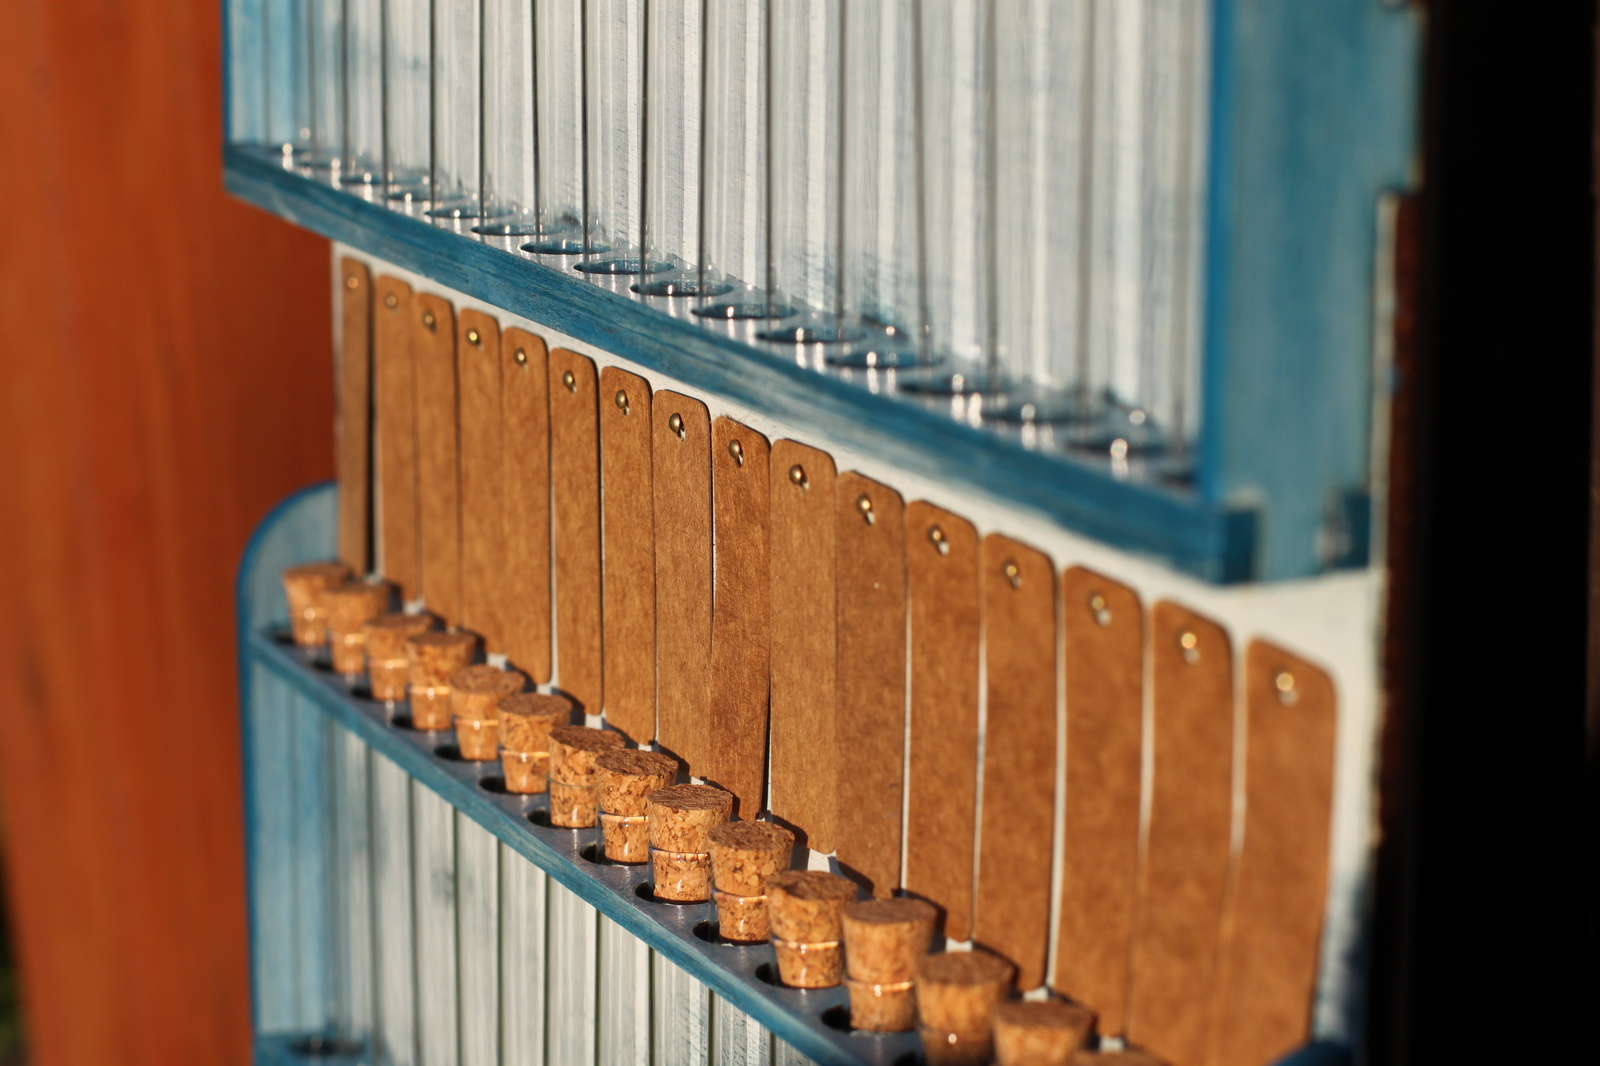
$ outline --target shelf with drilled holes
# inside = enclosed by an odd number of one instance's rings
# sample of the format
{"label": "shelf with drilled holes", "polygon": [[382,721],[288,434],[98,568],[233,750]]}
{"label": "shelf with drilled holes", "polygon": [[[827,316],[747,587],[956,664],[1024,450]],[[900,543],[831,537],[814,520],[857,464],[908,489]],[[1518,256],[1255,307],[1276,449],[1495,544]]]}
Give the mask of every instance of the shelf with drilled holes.
{"label": "shelf with drilled holes", "polygon": [[844,989],[798,990],[776,984],[771,945],[735,945],[718,939],[713,903],[682,904],[656,901],[650,893],[650,867],[596,862],[598,829],[572,830],[548,826],[546,796],[520,796],[505,792],[498,764],[462,761],[449,734],[418,731],[392,723],[391,707],[365,697],[363,684],[330,672],[288,641],[286,632],[257,631],[248,638],[247,656],[286,681],[323,712],[595,908],[818,1064],[891,1064],[916,1060],[920,1042],[916,1035],[855,1033],[836,1027],[847,999]]}
{"label": "shelf with drilled holes", "polygon": [[1254,511],[1232,509],[1202,496],[1187,480],[1164,477],[1160,468],[1088,459],[1041,443],[1037,434],[953,417],[950,401],[918,400],[885,385],[888,376],[823,369],[756,338],[751,323],[707,321],[674,311],[671,298],[633,295],[625,278],[581,274],[571,269],[571,257],[533,255],[516,250],[504,239],[475,236],[455,222],[431,221],[364,199],[283,167],[280,157],[238,145],[224,149],[228,191],[287,220],[695,388],[699,388],[845,448],[1043,515],[1067,528],[1120,548],[1157,557],[1211,582],[1251,580],[1256,520]]}

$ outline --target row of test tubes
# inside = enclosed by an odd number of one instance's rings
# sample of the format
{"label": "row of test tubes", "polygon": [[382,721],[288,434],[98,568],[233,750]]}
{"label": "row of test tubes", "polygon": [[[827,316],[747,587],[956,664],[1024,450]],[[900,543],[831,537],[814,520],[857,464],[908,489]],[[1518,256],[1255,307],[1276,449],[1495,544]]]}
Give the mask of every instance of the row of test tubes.
{"label": "row of test tubes", "polygon": [[970,420],[1051,427],[1051,440],[1117,457],[1151,455],[1175,470],[1197,434],[1204,181],[1209,123],[1210,0],[230,0],[230,139],[259,146],[337,186],[536,256],[563,256],[590,276],[626,277],[635,294],[682,299],[702,321],[751,320],[761,341],[803,346],[819,368],[895,370],[896,388]]}

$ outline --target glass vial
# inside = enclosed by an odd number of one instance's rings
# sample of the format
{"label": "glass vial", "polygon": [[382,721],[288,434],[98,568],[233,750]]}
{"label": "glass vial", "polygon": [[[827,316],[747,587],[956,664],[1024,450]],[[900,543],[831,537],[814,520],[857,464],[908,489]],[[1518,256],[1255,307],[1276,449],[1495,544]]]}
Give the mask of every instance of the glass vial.
{"label": "glass vial", "polygon": [[648,295],[697,296],[701,185],[701,113],[703,82],[703,28],[704,0],[646,0],[647,9],[644,72],[645,101],[642,204],[644,253],[647,260],[665,265],[669,272],[635,283],[633,290]]}
{"label": "glass vial", "polygon": [[345,0],[342,54],[344,86],[340,178],[343,183],[362,186],[366,192],[382,185],[384,178],[384,109],[385,105],[384,30],[384,0]]}
{"label": "glass vial", "polygon": [[432,128],[431,43],[431,5],[429,0],[385,0],[384,21],[384,82],[383,163],[384,181],[389,198],[403,204],[415,204],[427,198],[431,164],[430,137]]}
{"label": "glass vial", "polygon": [[481,168],[480,146],[482,83],[482,35],[479,3],[474,0],[436,0],[433,6],[432,118],[429,186],[432,217],[472,219],[479,216]]}
{"label": "glass vial", "polygon": [[534,25],[534,93],[537,238],[522,245],[523,250],[543,254],[574,255],[583,251],[584,186],[584,5],[567,0],[532,0]]}
{"label": "glass vial", "polygon": [[627,275],[655,272],[656,264],[644,261],[642,198],[644,146],[644,43],[649,8],[645,0],[586,0],[585,8],[585,151],[584,256],[577,269],[594,274]]}
{"label": "glass vial", "polygon": [[526,0],[483,0],[482,198],[481,213],[484,220],[473,231],[487,235],[526,237],[538,235],[534,139],[534,26],[532,5]]}

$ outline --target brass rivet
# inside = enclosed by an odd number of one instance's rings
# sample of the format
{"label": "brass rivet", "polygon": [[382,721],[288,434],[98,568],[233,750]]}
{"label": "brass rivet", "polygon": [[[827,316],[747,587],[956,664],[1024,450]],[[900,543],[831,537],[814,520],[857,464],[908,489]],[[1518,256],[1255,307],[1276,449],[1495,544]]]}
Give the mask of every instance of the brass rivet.
{"label": "brass rivet", "polygon": [[614,400],[617,407],[621,410],[624,415],[630,414],[630,404],[628,394],[623,390],[618,390],[615,395]]}
{"label": "brass rivet", "polygon": [[525,367],[527,363],[527,356],[524,349],[518,348],[514,353],[514,361],[518,366]]}
{"label": "brass rivet", "polygon": [[868,525],[875,523],[875,516],[871,499],[868,495],[863,494],[858,497],[855,504],[856,508]]}
{"label": "brass rivet", "polygon": [[481,341],[481,336],[478,330],[474,329],[468,329],[466,336],[467,341],[474,345],[480,345]]}
{"label": "brass rivet", "polygon": [[941,526],[936,524],[930,526],[927,532],[928,538],[940,555],[947,555],[950,549],[947,537]]}
{"label": "brass rivet", "polygon": [[393,293],[387,293],[384,298],[384,302],[385,306],[391,309],[395,309],[398,305],[398,297]]}
{"label": "brass rivet", "polygon": [[1007,560],[1003,566],[1002,571],[1006,579],[1013,589],[1020,588],[1022,581],[1022,576],[1020,568],[1015,561]]}
{"label": "brass rivet", "polygon": [[422,316],[422,321],[425,327],[431,330],[435,329],[436,325],[436,319],[432,312],[425,311]]}
{"label": "brass rivet", "polygon": [[1274,684],[1278,692],[1280,702],[1286,705],[1294,703],[1298,697],[1296,680],[1292,674],[1286,671],[1281,671],[1274,677]]}
{"label": "brass rivet", "polygon": [[732,439],[728,445],[728,450],[729,454],[733,459],[736,465],[742,467],[744,460],[743,450],[741,442],[736,439]]}
{"label": "brass rivet", "polygon": [[561,379],[563,385],[569,392],[574,393],[577,391],[577,385],[574,373],[570,369],[563,372]]}
{"label": "brass rivet", "polygon": [[684,422],[681,414],[675,412],[669,416],[668,423],[668,429],[682,441],[686,434]]}
{"label": "brass rivet", "polygon": [[1186,662],[1192,664],[1199,659],[1198,645],[1199,641],[1197,635],[1191,631],[1183,631],[1178,638],[1178,644],[1182,652],[1183,657]]}
{"label": "brass rivet", "polygon": [[345,284],[348,289],[353,291],[358,288],[360,284],[359,280],[356,276],[352,275],[345,278]]}
{"label": "brass rivet", "polygon": [[794,485],[804,490],[809,487],[806,473],[801,465],[795,464],[789,470],[788,475],[790,482]]}
{"label": "brass rivet", "polygon": [[1112,617],[1104,596],[1098,593],[1094,593],[1089,597],[1088,606],[1097,624],[1103,627],[1108,625]]}

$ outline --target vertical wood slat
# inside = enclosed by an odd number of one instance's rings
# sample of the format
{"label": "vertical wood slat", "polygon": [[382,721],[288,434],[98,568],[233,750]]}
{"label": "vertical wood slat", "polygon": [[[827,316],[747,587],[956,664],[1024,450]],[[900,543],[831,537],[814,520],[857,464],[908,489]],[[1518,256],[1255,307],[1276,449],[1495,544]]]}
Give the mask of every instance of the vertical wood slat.
{"label": "vertical wood slat", "polygon": [[364,574],[371,568],[372,470],[371,438],[373,325],[373,292],[369,268],[359,260],[346,256],[340,260],[339,278],[340,306],[340,344],[337,356],[336,435],[336,474],[339,486],[338,555],[357,574]]}
{"label": "vertical wood slat", "polygon": [[453,307],[446,300],[433,294],[421,293],[413,298],[412,335],[416,377],[418,497],[422,594],[430,610],[452,625],[461,624],[461,544],[458,430],[459,420],[457,358]]}
{"label": "vertical wood slat", "polygon": [[540,684],[549,683],[552,673],[551,479],[548,356],[544,341],[522,329],[510,328],[502,333],[502,419],[505,498],[503,514],[504,562],[502,613],[505,626],[505,650],[511,662]]}
{"label": "vertical wood slat", "polygon": [[980,646],[979,552],[977,531],[970,522],[921,500],[908,505],[905,517],[910,684],[910,736],[905,883],[910,893],[927,899],[944,909],[944,935],[953,940],[967,940],[971,933],[976,812]]}
{"label": "vertical wood slat", "polygon": [[681,759],[690,773],[700,774],[707,752],[712,612],[712,511],[711,438],[709,414],[704,403],[663,390],[653,397],[653,509],[656,561],[658,736],[660,745]]}
{"label": "vertical wood slat", "polygon": [[1244,828],[1224,921],[1212,1039],[1207,1061],[1212,1066],[1246,1066],[1275,1060],[1308,1039],[1316,980],[1320,935],[1327,894],[1337,719],[1334,685],[1326,673],[1301,658],[1265,642],[1253,640],[1246,650],[1245,700],[1247,713]]}
{"label": "vertical wood slat", "polygon": [[381,275],[374,285],[374,385],[379,495],[378,538],[379,563],[386,578],[399,586],[403,601],[413,601],[421,596],[420,545],[419,541],[416,376],[413,346],[413,294],[409,286],[395,278]]}
{"label": "vertical wood slat", "polygon": [[1140,812],[1144,630],[1142,605],[1135,591],[1085,568],[1071,567],[1063,575],[1063,663],[1066,693],[1066,761],[1062,875],[1057,960],[1052,987],[1095,1009],[1101,1033],[1120,1035],[1124,1027],[1138,856]]}
{"label": "vertical wood slat", "polygon": [[455,811],[455,881],[457,908],[457,934],[459,1005],[459,1050],[461,1066],[500,1066],[500,874],[501,844],[497,838],[462,812]]}
{"label": "vertical wood slat", "polygon": [[774,442],[769,463],[770,503],[770,654],[771,808],[774,815],[795,827],[808,847],[826,854],[835,848],[836,769],[833,754],[835,747],[836,646],[835,465],[829,454],[788,440]]}
{"label": "vertical wood slat", "polygon": [[398,1066],[417,1066],[415,939],[413,917],[412,778],[384,755],[371,754],[376,1011],[375,1050],[382,1061]]}
{"label": "vertical wood slat", "polygon": [[548,356],[551,436],[551,475],[554,509],[555,598],[557,678],[558,686],[582,705],[587,713],[598,714],[603,706],[601,592],[599,455],[596,368],[590,359],[565,349],[554,349]]}
{"label": "vertical wood slat", "polygon": [[1174,1063],[1199,1063],[1204,1058],[1230,848],[1232,813],[1233,696],[1231,651],[1228,636],[1221,625],[1165,600],[1150,612],[1150,633],[1153,721],[1153,770],[1147,838],[1138,884],[1126,1031],[1132,1040]]}
{"label": "vertical wood slat", "polygon": [[547,874],[504,843],[500,843],[500,986],[501,1066],[545,1066],[546,1017],[545,1004],[546,966]]}
{"label": "vertical wood slat", "polygon": [[887,897],[901,882],[901,866],[906,654],[906,609],[904,503],[897,492],[856,472],[845,472],[836,479],[838,680],[836,717],[837,787],[836,839],[839,862],[863,878],[876,896]]}
{"label": "vertical wood slat", "polygon": [[486,651],[503,654],[506,649],[503,610],[506,544],[502,535],[506,480],[504,476],[501,345],[499,325],[492,316],[467,308],[458,315],[455,344],[458,353],[461,558],[461,626],[482,636]]}
{"label": "vertical wood slat", "polygon": [[982,539],[980,573],[984,636],[986,708],[979,863],[973,938],[1016,963],[1018,987],[1028,991],[1042,984],[1048,947],[1057,739],[1056,692],[1056,581],[1053,561],[1041,552],[1003,536],[993,533]]}
{"label": "vertical wood slat", "polygon": [[712,491],[715,555],[712,613],[710,726],[706,776],[735,795],[735,816],[752,821],[763,807],[767,737],[770,601],[768,443],[764,436],[728,418],[717,418],[712,425]]}
{"label": "vertical wood slat", "polygon": [[456,1066],[460,1062],[459,1025],[460,1013],[458,959],[458,912],[456,857],[456,821],[459,815],[447,801],[418,781],[412,779],[412,865],[414,919],[417,1062],[422,1066]]}
{"label": "vertical wood slat", "polygon": [[605,710],[608,723],[638,744],[647,745],[655,738],[656,666],[655,542],[653,520],[651,392],[645,379],[611,366],[601,371],[599,414],[603,548],[602,613]]}

